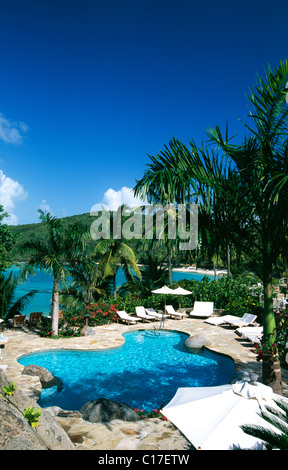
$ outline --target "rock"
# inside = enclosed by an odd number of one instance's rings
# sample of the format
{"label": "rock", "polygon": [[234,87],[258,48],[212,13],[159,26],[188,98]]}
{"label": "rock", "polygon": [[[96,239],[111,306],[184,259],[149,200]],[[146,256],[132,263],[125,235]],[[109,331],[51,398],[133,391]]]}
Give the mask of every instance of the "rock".
{"label": "rock", "polygon": [[80,334],[82,336],[90,336],[95,335],[95,332],[92,327],[86,325],[81,329]]}
{"label": "rock", "polygon": [[195,334],[197,335],[191,336],[186,340],[185,339],[184,345],[189,349],[202,349],[204,345],[205,346],[210,346],[211,344],[210,340],[209,340],[204,336],[199,334]]}
{"label": "rock", "polygon": [[57,385],[58,391],[62,390],[63,386],[61,379],[60,379],[56,377],[49,371],[45,368],[41,366],[31,364],[24,367],[22,374],[32,376],[38,376],[40,380],[43,389],[46,389]]}
{"label": "rock", "polygon": [[[71,440],[60,424],[48,413],[44,409],[39,407],[36,401],[24,395],[20,390],[15,390],[12,395],[7,395],[0,398],[0,450],[74,450],[75,448]],[[24,409],[33,406],[36,410],[40,408],[41,412],[38,428],[32,428],[23,415]],[[2,395],[4,386],[9,386],[9,383],[4,373],[0,371],[0,390]]]}
{"label": "rock", "polygon": [[0,399],[0,450],[47,450],[47,446],[38,437],[21,413],[5,399]]}
{"label": "rock", "polygon": [[114,402],[110,400],[104,398],[101,398],[88,402],[79,410],[82,415],[83,419],[92,423],[102,422],[109,422],[113,420],[117,419],[125,421],[137,421],[140,419],[137,413],[133,408],[126,404]]}

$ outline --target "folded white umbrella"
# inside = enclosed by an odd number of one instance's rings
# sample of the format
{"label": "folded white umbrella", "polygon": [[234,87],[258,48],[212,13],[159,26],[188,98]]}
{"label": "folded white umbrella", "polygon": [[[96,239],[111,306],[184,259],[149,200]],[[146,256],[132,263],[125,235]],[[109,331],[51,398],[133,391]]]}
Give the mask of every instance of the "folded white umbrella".
{"label": "folded white umbrella", "polygon": [[211,387],[179,388],[171,401],[160,412],[173,423],[186,437],[196,449],[211,450],[256,449],[263,449],[263,442],[259,439],[245,433],[239,426],[244,425],[260,425],[278,432],[276,428],[271,426],[258,415],[264,405],[276,406],[273,398],[284,398],[273,393],[271,388],[259,383],[251,384],[245,381],[230,385]]}

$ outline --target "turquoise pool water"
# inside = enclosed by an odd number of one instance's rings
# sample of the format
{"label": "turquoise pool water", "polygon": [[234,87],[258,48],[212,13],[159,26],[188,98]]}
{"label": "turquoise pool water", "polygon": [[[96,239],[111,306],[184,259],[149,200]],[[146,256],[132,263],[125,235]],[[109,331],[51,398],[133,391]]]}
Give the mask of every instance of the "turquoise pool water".
{"label": "turquoise pool water", "polygon": [[42,391],[39,403],[41,407],[56,406],[68,410],[79,410],[86,402],[102,397],[108,398],[114,401],[127,403],[131,406],[151,410],[169,402],[179,387],[215,386],[229,383],[235,374],[234,361],[228,357],[205,350],[200,354],[190,353],[184,345],[187,334],[174,331],[143,331],[129,332],[124,334],[125,341],[124,345],[118,348],[98,351],[60,350],[48,351],[30,354],[19,358],[18,362],[23,365],[34,364],[45,367],[62,380],[64,387],[59,393],[56,387]]}

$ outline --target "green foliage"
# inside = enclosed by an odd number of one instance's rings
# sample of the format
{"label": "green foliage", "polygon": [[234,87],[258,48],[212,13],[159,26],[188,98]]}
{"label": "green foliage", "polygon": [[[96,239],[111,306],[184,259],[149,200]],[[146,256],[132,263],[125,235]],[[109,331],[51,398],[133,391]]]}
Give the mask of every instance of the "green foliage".
{"label": "green foliage", "polygon": [[8,386],[4,386],[2,390],[3,390],[3,395],[0,397],[2,398],[6,396],[12,396],[17,389],[16,384],[11,382]]}
{"label": "green foliage", "polygon": [[[16,242],[12,252],[14,260],[21,261],[26,261],[30,258],[28,255],[22,252],[21,246],[27,242],[31,240],[39,240],[43,243],[46,241],[47,235],[46,229],[44,223],[38,222],[40,223],[27,224],[23,225],[11,226],[10,229],[13,236],[17,236]],[[73,225],[80,224],[89,229],[95,217],[90,216],[90,213],[84,213],[84,214],[67,217],[60,219],[63,226],[66,229]]]}
{"label": "green foliage", "polygon": [[281,399],[274,400],[278,408],[266,405],[260,413],[260,416],[267,422],[276,428],[278,432],[271,429],[268,429],[263,426],[249,425],[249,424],[241,426],[241,428],[245,433],[264,441],[266,450],[288,450],[288,403]]}
{"label": "green foliage", "polygon": [[0,274],[0,318],[7,320],[17,314],[20,314],[23,309],[27,306],[36,293],[36,290],[32,290],[26,294],[20,297],[16,298],[16,290],[20,282],[20,279],[14,276],[12,272],[8,276],[4,276],[4,274]]}
{"label": "green foliage", "polygon": [[[115,322],[118,318],[116,314],[117,306],[115,303],[104,301],[100,301],[86,305],[82,303],[77,305],[76,304],[62,308],[63,316],[59,321],[58,337],[71,337],[79,336],[81,330],[86,324],[86,315],[89,315],[88,320],[88,324],[90,327],[94,327]],[[51,319],[43,316],[41,326],[41,336],[48,338],[53,338],[53,333],[51,325]]]}
{"label": "green foliage", "polygon": [[134,409],[138,415],[141,420],[144,420],[152,418],[157,418],[162,420],[167,421],[167,418],[159,412],[161,411],[159,410],[165,405],[162,405],[161,404],[160,409],[151,409],[153,410],[148,411],[145,409],[134,408]]}
{"label": "green foliage", "polygon": [[12,230],[5,224],[1,223],[4,218],[9,216],[4,210],[2,205],[0,205],[0,272],[4,271],[10,267],[12,263],[11,256],[12,249],[15,244],[17,240],[17,235],[12,233]]}
{"label": "green foliage", "polygon": [[[174,284],[173,287],[180,286],[192,292],[192,294],[188,296],[171,296],[171,304],[178,306],[180,300],[182,308],[192,308],[195,301],[207,301],[214,302],[214,309],[224,309],[228,313],[241,317],[245,312],[254,313],[261,316],[262,308],[258,300],[258,297],[252,295],[248,285],[236,279],[223,277],[216,280],[210,280],[205,276],[202,281],[192,280],[181,280]],[[167,304],[169,299],[167,295]]]}
{"label": "green foliage", "polygon": [[268,353],[273,355],[277,354],[281,362],[282,368],[287,368],[287,364],[285,360],[285,357],[287,353],[288,335],[288,319],[287,315],[283,315],[278,313],[276,316],[276,324],[275,335],[272,331],[273,338],[275,338],[275,342],[272,343],[262,340],[260,344],[255,344],[251,351],[257,355],[256,359],[258,362],[262,360],[264,353]]}
{"label": "green foliage", "polygon": [[41,414],[41,410],[39,407],[36,411],[35,407],[27,407],[29,408],[24,408],[23,416],[27,421],[29,425],[33,428],[36,428],[39,424],[39,419]]}

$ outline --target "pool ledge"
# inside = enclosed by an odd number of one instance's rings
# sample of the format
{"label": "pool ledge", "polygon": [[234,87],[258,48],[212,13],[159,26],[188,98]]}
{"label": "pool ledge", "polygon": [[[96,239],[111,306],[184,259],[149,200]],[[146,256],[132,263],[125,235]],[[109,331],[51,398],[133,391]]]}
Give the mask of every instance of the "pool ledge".
{"label": "pool ledge", "polygon": [[[36,377],[22,375],[23,366],[18,363],[17,359],[21,356],[37,351],[56,349],[68,349],[97,350],[118,347],[125,341],[123,334],[128,331],[159,328],[159,322],[155,322],[128,326],[121,324],[105,325],[94,328],[95,335],[83,337],[55,339],[42,338],[33,334],[28,334],[19,330],[6,330],[4,334],[8,341],[1,353],[7,366],[5,373],[9,381],[15,382],[22,391],[31,397],[36,398],[41,392],[41,384]],[[234,360],[236,372],[236,378],[244,378],[256,380],[261,378],[262,370],[262,363],[257,362],[255,355],[251,350],[252,346],[247,340],[242,339],[235,333],[235,329],[229,327],[209,325],[202,320],[189,318],[181,320],[165,320],[164,329],[183,332],[190,336],[200,334],[206,337],[210,342],[209,349],[216,352],[230,357]],[[282,370],[283,392],[288,397],[288,371]]]}

